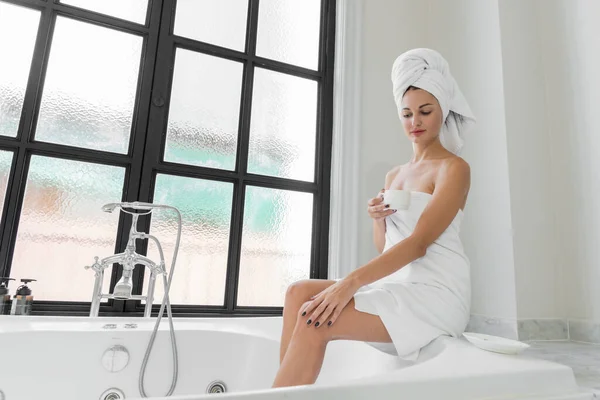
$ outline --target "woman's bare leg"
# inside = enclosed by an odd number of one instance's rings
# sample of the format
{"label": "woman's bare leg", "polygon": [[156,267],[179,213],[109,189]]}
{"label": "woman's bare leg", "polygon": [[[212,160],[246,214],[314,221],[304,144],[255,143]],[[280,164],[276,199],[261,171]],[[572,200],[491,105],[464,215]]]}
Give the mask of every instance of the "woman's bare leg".
{"label": "woman's bare leg", "polygon": [[315,328],[313,324],[309,325],[306,323],[308,316],[303,316],[298,312],[295,327],[285,355],[272,387],[278,387],[311,384],[315,382],[319,374],[323,361],[327,344],[331,341],[339,339],[389,343],[391,339],[379,316],[357,311],[354,305],[354,298],[346,306],[334,324],[330,326],[324,325]]}
{"label": "woman's bare leg", "polygon": [[280,345],[280,364],[283,360],[293,331],[296,324],[298,311],[302,305],[314,295],[319,293],[336,282],[331,280],[307,279],[296,282],[289,286],[286,293],[283,314],[283,324],[282,335]]}

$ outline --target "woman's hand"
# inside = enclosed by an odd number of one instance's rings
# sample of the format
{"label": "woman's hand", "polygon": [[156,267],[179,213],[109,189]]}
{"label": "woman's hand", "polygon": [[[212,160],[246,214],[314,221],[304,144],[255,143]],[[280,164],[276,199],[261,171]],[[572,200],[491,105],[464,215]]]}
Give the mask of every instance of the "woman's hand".
{"label": "woman's hand", "polygon": [[393,214],[396,210],[389,209],[389,205],[383,204],[383,194],[386,189],[382,189],[377,196],[378,197],[373,198],[368,201],[368,206],[367,211],[370,217],[375,220],[381,220],[389,215]]}
{"label": "woman's hand", "polygon": [[313,297],[304,306],[302,316],[308,315],[307,325],[313,324],[317,328],[325,324],[331,326],[339,316],[344,308],[350,301],[358,289],[355,283],[348,279],[344,279],[337,282]]}

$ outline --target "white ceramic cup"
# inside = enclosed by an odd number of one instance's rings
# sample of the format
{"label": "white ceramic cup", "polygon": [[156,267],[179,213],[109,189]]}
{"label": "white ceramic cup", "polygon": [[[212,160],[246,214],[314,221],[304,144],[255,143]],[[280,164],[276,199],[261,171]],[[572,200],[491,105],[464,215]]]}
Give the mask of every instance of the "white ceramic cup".
{"label": "white ceramic cup", "polygon": [[390,205],[389,209],[407,210],[410,206],[411,192],[406,190],[385,190],[383,197],[384,200],[384,204],[388,204]]}

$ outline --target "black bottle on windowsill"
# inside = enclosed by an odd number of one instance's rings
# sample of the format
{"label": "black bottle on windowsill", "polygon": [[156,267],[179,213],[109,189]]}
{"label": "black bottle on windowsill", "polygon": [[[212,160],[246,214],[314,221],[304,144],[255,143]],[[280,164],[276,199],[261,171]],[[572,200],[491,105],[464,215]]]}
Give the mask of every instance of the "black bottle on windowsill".
{"label": "black bottle on windowsill", "polygon": [[10,308],[11,301],[8,286],[10,280],[15,280],[12,278],[4,277],[0,277],[0,315],[6,315],[10,314]]}
{"label": "black bottle on windowsill", "polygon": [[37,281],[34,279],[21,279],[22,285],[18,287],[16,292],[13,298],[11,309],[11,315],[30,315],[33,301],[32,291],[27,285],[28,282]]}

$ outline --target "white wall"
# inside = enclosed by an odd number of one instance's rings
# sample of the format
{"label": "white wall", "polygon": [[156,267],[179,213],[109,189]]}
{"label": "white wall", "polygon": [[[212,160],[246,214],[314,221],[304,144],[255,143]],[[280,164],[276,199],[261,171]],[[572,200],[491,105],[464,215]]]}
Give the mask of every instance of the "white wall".
{"label": "white wall", "polygon": [[394,59],[402,52],[415,47],[430,47],[439,51],[448,59],[453,73],[478,119],[477,129],[467,139],[463,156],[472,166],[472,186],[462,232],[466,250],[472,262],[472,313],[507,319],[552,318],[600,320],[600,141],[597,118],[600,101],[600,26],[597,22],[600,3],[594,0],[455,0],[451,2],[440,0],[369,0],[363,2],[360,139],[358,266],[377,255],[373,245],[371,222],[366,213],[366,201],[381,189],[385,174],[391,167],[409,160],[412,150],[402,131],[391,93],[390,70]]}
{"label": "white wall", "polygon": [[452,73],[460,86],[478,120],[476,129],[465,139],[465,149],[462,155],[471,165],[472,185],[467,206],[462,233],[466,251],[472,262],[472,313],[503,318],[516,318],[514,266],[513,262],[512,225],[508,169],[502,64],[501,59],[501,43],[498,22],[498,6],[496,1],[456,0],[450,2],[432,0],[430,13],[432,46],[443,54],[450,64]]}
{"label": "white wall", "polygon": [[362,94],[362,127],[360,189],[362,204],[360,227],[359,260],[362,264],[376,254],[372,241],[371,222],[365,212],[367,199],[377,194],[383,184],[385,173],[393,166],[408,161],[413,153],[408,140],[404,137],[391,92],[390,72],[393,61],[402,52],[415,47],[431,47],[441,52],[448,60],[454,75],[478,119],[477,128],[467,140],[463,156],[472,166],[472,185],[462,231],[462,237],[472,264],[472,313],[505,318],[516,318],[515,291],[508,171],[504,115],[500,38],[497,1],[458,0],[450,2],[440,1],[421,1],[369,0],[364,2]]}
{"label": "white wall", "polygon": [[562,268],[568,317],[572,319],[588,319],[600,321],[600,157],[600,140],[598,120],[600,101],[600,52],[600,25],[597,17],[600,13],[600,2],[592,0],[537,0],[537,8],[540,31],[544,38],[542,44],[547,86],[548,119],[550,138],[552,193],[556,198],[558,262]]}
{"label": "white wall", "polygon": [[[504,0],[499,2],[504,84],[504,96],[510,180],[511,207],[514,238],[514,254],[517,297],[518,318],[565,318],[561,264],[556,260],[560,252],[557,244],[557,204],[553,195],[553,181],[551,171],[551,144],[548,118],[550,114],[546,102],[547,97],[543,51],[534,1]],[[547,21],[542,17],[540,25]]]}

